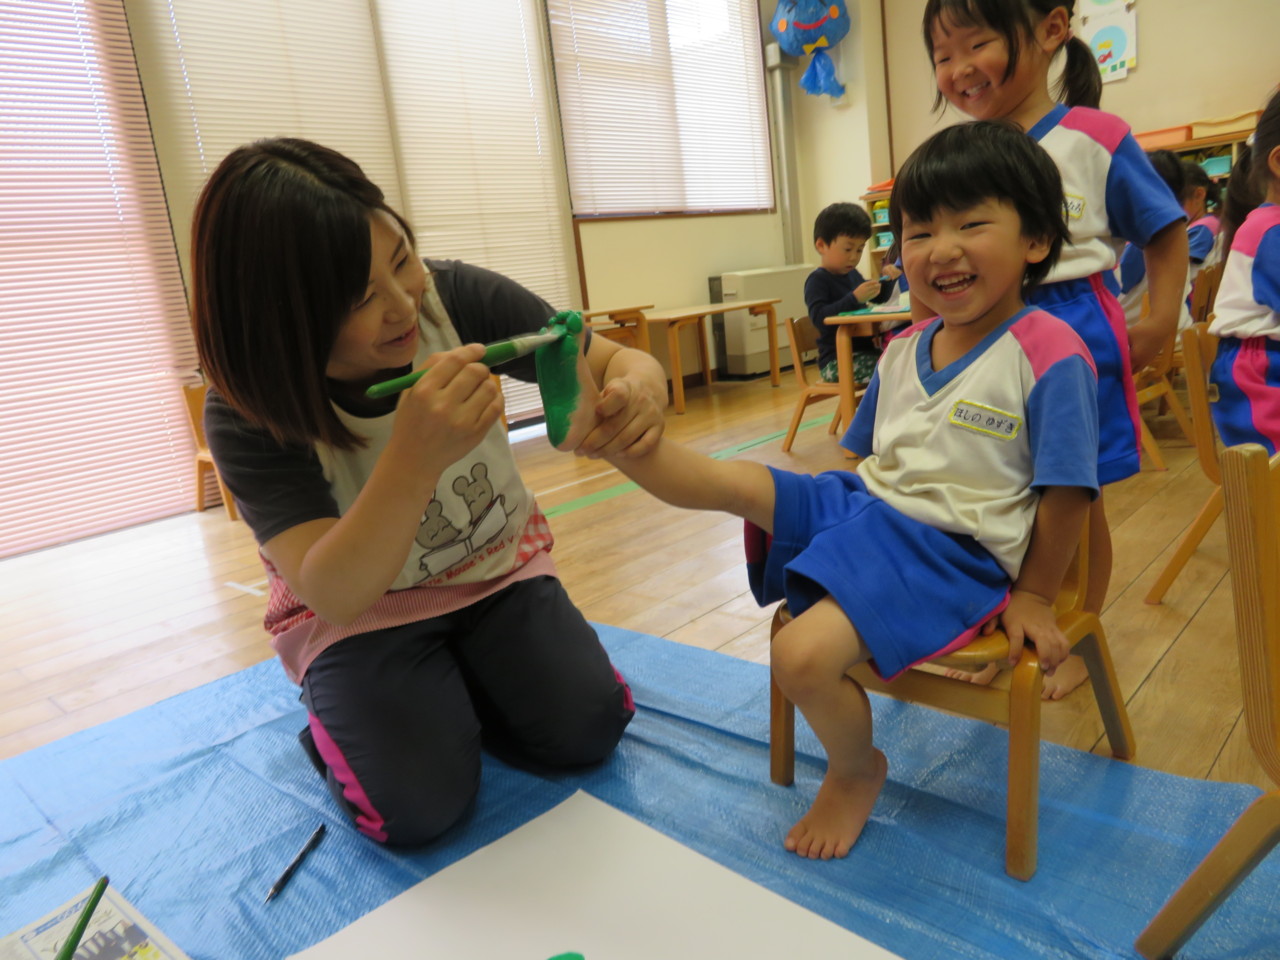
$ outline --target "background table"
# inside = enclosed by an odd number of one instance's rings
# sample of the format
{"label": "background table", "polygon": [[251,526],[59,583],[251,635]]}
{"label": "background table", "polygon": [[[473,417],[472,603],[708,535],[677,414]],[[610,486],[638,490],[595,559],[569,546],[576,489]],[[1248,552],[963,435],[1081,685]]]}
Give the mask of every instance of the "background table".
{"label": "background table", "polygon": [[851,425],[855,409],[855,397],[856,385],[853,373],[853,349],[852,340],[854,336],[868,336],[877,332],[881,323],[886,322],[911,321],[911,310],[892,312],[871,312],[859,314],[827,317],[826,324],[836,326],[836,346],[840,405],[843,428],[846,432]]}
{"label": "background table", "polygon": [[723,302],[657,310],[645,310],[645,317],[648,324],[665,324],[671,372],[673,403],[676,414],[685,412],[684,387],[679,342],[679,331],[686,326],[696,325],[699,355],[704,383],[709,386],[712,382],[709,352],[707,346],[704,320],[707,316],[745,309],[754,315],[767,315],[771,381],[773,386],[780,385],[775,306],[781,298]]}
{"label": "background table", "polygon": [[[582,317],[599,335],[634,347],[647,353],[651,352],[649,332],[644,312],[653,308],[653,304],[598,309],[582,310]],[[615,326],[605,328],[595,327],[592,320],[605,320]]]}

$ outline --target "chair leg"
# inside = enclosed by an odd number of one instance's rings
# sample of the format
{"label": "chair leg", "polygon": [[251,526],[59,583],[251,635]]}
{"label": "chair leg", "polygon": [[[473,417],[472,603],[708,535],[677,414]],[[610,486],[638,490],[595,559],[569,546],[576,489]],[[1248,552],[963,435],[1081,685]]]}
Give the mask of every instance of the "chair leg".
{"label": "chair leg", "polygon": [[770,717],[770,774],[772,782],[786,787],[794,782],[794,767],[795,753],[794,732],[795,706],[782,693],[771,671],[770,676],[771,708]]}
{"label": "chair leg", "polygon": [[1167,467],[1161,455],[1155,439],[1145,421],[1140,418],[1141,442],[1142,449],[1147,453],[1155,470],[1164,471]]}
{"label": "chair leg", "polygon": [[202,460],[197,460],[196,465],[195,487],[196,503],[196,512],[203,512],[206,508],[205,475],[212,467],[212,465]]}
{"label": "chair leg", "polygon": [[[770,693],[771,699],[770,722],[770,773],[772,781],[780,785],[790,785],[794,780],[795,738],[795,706],[785,696],[778,685],[771,669],[770,671]],[[790,618],[785,604],[779,604],[772,619],[770,637],[771,641]]]}
{"label": "chair leg", "polygon": [[790,451],[801,422],[804,413],[808,405],[803,398],[797,404],[786,435],[784,438],[781,449],[784,453]]}
{"label": "chair leg", "polygon": [[238,520],[238,514],[235,502],[229,490],[217,472],[215,466],[215,474],[223,503],[228,515],[228,518],[233,521]]}
{"label": "chair leg", "polygon": [[1177,546],[1175,552],[1144,599],[1146,604],[1160,604],[1167,591],[1196,550],[1223,510],[1223,500],[1222,487],[1217,486],[1199,512],[1193,523]]}
{"label": "chair leg", "polygon": [[835,435],[837,432],[841,424],[841,411],[838,406],[837,409],[830,422],[828,429],[828,435]]}
{"label": "chair leg", "polygon": [[1006,872],[1013,878],[1026,881],[1034,876],[1037,865],[1041,698],[1043,678],[1034,650],[1028,646],[1024,650],[1011,678],[1009,709],[1009,749],[1006,840]]}
{"label": "chair leg", "polygon": [[1185,409],[1181,403],[1175,391],[1171,388],[1164,398],[1180,427],[1183,434],[1191,445],[1195,445],[1194,433],[1192,424]]}
{"label": "chair leg", "polygon": [[1251,804],[1196,869],[1171,897],[1134,943],[1138,953],[1149,960],[1169,959],[1190,939],[1217,908],[1280,841],[1280,789],[1263,795]]}
{"label": "chair leg", "polygon": [[1092,616],[1090,629],[1074,646],[1073,651],[1081,655],[1085,662],[1097,705],[1104,725],[1113,758],[1130,762],[1136,754],[1136,744],[1122,694],[1105,639],[1101,623]]}

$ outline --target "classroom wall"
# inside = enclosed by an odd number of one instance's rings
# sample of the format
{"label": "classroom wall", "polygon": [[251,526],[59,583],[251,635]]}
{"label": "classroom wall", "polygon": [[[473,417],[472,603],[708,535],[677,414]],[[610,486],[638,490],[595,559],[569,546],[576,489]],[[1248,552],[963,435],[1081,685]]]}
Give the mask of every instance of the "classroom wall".
{"label": "classroom wall", "polygon": [[[1148,0],[1138,3],[1138,66],[1125,79],[1104,85],[1101,107],[1124,118],[1135,131],[1147,131],[1260,108],[1280,77],[1280,2],[1273,0]],[[890,0],[884,3],[894,165],[900,164],[913,148],[938,129],[964,118],[948,107],[940,114],[930,113],[934,92],[932,69],[922,41],[921,24],[926,0]]]}
{"label": "classroom wall", "polygon": [[[583,221],[579,225],[583,277],[588,305],[593,309],[645,305],[676,307],[710,302],[708,278],[732,271],[783,264],[783,235],[777,212],[721,216],[657,217],[640,219]],[[697,372],[697,343],[693,327],[681,333],[682,370],[686,375]],[[661,334],[652,340],[652,353],[670,374],[665,342]],[[710,360],[715,367],[714,347]]]}
{"label": "classroom wall", "polygon": [[[831,202],[856,201],[870,186],[892,175],[887,134],[888,119],[882,37],[880,0],[849,0],[852,30],[832,53],[839,79],[847,86],[843,98],[807,95],[797,89],[795,101],[801,200],[800,220],[807,253],[806,261],[817,265],[818,257],[812,246],[812,223],[818,212]],[[766,28],[776,3],[762,2],[762,20]],[[807,64],[806,57],[795,79]]]}

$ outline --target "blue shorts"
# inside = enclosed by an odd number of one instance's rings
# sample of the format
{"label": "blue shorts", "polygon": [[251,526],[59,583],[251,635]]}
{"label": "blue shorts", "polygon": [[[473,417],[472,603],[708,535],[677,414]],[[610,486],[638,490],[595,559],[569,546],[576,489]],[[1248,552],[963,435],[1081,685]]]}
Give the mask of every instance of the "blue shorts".
{"label": "blue shorts", "polygon": [[1227,446],[1245,443],[1257,443],[1265,447],[1270,455],[1274,455],[1280,445],[1280,342],[1264,336],[1244,339],[1225,337],[1220,340],[1209,381],[1217,387],[1218,398],[1212,404],[1213,417],[1223,443]]}
{"label": "blue shorts", "polygon": [[748,523],[747,546],[749,586],[760,605],[784,598],[796,616],[829,594],[838,604],[872,654],[872,667],[887,680],[911,667],[969,643],[985,622],[1005,608],[1009,598],[1010,579],[994,557],[971,536],[947,533],[910,518],[869,493],[857,473],[836,470],[812,476],[771,469],[775,485],[774,531],[771,539]]}
{"label": "blue shorts", "polygon": [[1098,375],[1099,440],[1098,485],[1113,483],[1138,473],[1140,468],[1140,422],[1136,391],[1131,370],[1127,330],[1123,310],[1098,273],[1090,277],[1047,284],[1036,288],[1028,298],[1028,303],[1055,315],[1070,325],[1090,350]]}

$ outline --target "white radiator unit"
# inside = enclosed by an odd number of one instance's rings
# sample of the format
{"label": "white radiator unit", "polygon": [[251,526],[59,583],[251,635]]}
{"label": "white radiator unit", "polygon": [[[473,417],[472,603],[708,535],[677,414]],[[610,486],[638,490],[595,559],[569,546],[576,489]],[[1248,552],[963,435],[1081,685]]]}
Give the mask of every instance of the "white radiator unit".
{"label": "white radiator unit", "polygon": [[[785,325],[786,317],[797,319],[807,315],[804,297],[805,280],[814,269],[813,265],[798,264],[731,272],[709,278],[710,302],[730,302],[774,298],[781,299],[775,306],[780,366],[785,367],[792,363]],[[715,344],[717,369],[720,376],[756,376],[769,371],[767,316],[737,311],[713,316],[712,330]]]}

